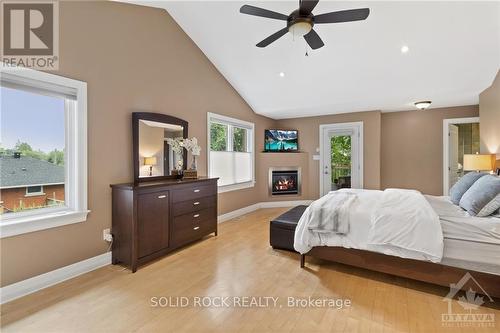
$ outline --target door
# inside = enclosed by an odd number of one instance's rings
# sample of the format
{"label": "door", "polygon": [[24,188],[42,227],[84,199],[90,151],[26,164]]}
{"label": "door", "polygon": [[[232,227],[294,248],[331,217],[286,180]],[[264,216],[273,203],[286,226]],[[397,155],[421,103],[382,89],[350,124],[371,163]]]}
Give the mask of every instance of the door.
{"label": "door", "polygon": [[321,171],[321,195],[343,188],[362,188],[362,124],[357,123],[341,124],[323,125],[322,132]]}
{"label": "door", "polygon": [[449,187],[453,186],[457,182],[459,178],[459,170],[458,166],[459,162],[459,130],[458,126],[454,125],[449,125],[449,165],[448,169]]}
{"label": "door", "polygon": [[137,215],[138,231],[138,257],[140,258],[158,251],[169,247],[169,191],[160,192],[141,194],[138,195],[138,209]]}

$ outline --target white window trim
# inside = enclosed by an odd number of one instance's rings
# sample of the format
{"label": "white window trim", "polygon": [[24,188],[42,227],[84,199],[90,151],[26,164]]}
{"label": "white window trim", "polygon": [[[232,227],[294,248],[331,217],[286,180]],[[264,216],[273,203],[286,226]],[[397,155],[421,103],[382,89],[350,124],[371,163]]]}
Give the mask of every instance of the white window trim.
{"label": "white window trim", "polygon": [[480,117],[466,117],[464,118],[455,118],[443,119],[443,196],[449,196],[449,163],[450,165],[449,158],[449,125],[463,124],[472,123],[480,123]]}
{"label": "white window trim", "polygon": [[[231,123],[238,127],[247,128],[251,130],[251,134],[247,136],[247,146],[252,155],[252,180],[247,182],[218,186],[218,193],[222,193],[254,187],[256,182],[255,177],[255,124],[253,123],[230,117],[221,115],[215,113],[207,112],[207,165],[208,175],[210,175],[210,149],[211,145],[210,128],[211,121],[217,122],[217,119],[223,123]],[[228,129],[227,140],[227,148],[232,147],[232,133]]]}
{"label": "white window trim", "polygon": [[66,169],[65,198],[66,207],[52,207],[18,213],[12,216],[1,215],[0,220],[0,238],[4,238],[27,233],[85,221],[89,212],[87,208],[87,84],[84,82],[56,75],[25,68],[4,66],[0,68],[0,73],[3,79],[10,81],[54,89],[54,87],[60,87],[63,94],[69,90],[76,94],[76,100],[71,105],[70,112],[66,115],[65,144],[66,149],[65,160]]}
{"label": "white window trim", "polygon": [[[25,192],[25,197],[38,196],[46,194],[44,192],[44,190],[43,185],[30,185],[32,186],[28,186],[25,188],[26,194]],[[40,186],[40,191],[38,192],[28,192],[28,189],[31,187],[37,187]]]}

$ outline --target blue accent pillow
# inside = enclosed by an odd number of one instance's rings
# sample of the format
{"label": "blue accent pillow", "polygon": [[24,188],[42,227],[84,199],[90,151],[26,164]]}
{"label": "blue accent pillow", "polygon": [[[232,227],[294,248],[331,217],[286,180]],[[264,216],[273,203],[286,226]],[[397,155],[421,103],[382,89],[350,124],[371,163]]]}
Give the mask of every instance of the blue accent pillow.
{"label": "blue accent pillow", "polygon": [[494,213],[500,206],[500,177],[492,175],[487,175],[477,180],[462,197],[460,201],[460,206],[473,216],[483,217]]}
{"label": "blue accent pillow", "polygon": [[456,205],[459,205],[460,201],[462,197],[473,184],[480,178],[488,174],[485,173],[473,172],[469,172],[460,178],[451,188],[449,192],[451,201]]}

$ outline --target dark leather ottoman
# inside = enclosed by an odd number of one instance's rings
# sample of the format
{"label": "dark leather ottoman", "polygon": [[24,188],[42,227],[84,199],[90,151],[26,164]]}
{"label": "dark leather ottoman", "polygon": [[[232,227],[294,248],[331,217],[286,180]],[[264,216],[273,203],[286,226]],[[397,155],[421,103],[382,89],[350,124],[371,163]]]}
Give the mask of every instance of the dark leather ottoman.
{"label": "dark leather ottoman", "polygon": [[270,222],[270,244],[273,248],[280,249],[290,250],[295,252],[293,245],[294,243],[294,235],[297,224],[305,210],[308,207],[304,205],[300,205],[293,208],[276,218]]}

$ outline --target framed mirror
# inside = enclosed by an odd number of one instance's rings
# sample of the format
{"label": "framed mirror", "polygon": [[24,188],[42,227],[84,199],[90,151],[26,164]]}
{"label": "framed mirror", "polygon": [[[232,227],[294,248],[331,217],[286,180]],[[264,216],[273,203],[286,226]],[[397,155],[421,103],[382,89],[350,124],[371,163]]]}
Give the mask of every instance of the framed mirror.
{"label": "framed mirror", "polygon": [[187,153],[185,149],[182,149],[182,153],[176,152],[167,142],[169,138],[173,139],[179,137],[188,138],[188,122],[178,118],[162,114],[143,112],[135,112],[132,114],[133,144],[134,182],[158,180],[178,177],[175,171],[180,167],[184,170],[187,165]]}

